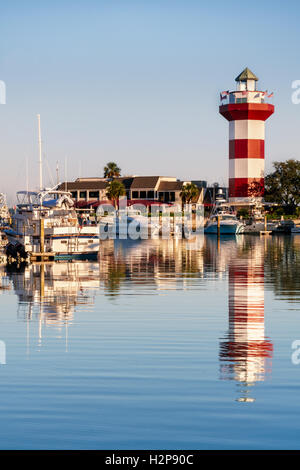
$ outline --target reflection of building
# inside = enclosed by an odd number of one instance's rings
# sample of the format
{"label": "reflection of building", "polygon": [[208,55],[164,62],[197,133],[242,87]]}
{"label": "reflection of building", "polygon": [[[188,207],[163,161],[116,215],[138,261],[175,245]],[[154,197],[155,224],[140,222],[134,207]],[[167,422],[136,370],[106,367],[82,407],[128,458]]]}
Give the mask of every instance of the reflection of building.
{"label": "reflection of building", "polygon": [[229,263],[229,329],[227,337],[220,345],[221,378],[236,380],[241,386],[241,395],[238,401],[254,401],[249,395],[250,387],[258,381],[263,381],[268,368],[267,362],[271,360],[273,347],[271,342],[265,338],[264,325],[264,268],[263,245],[257,243],[252,249],[252,253],[249,249],[244,258],[241,252],[232,257]]}
{"label": "reflection of building", "polygon": [[110,295],[114,295],[118,293],[122,285],[126,282],[126,288],[140,288],[155,285],[157,289],[172,289],[178,286],[183,286],[191,283],[194,277],[196,279],[203,275],[203,249],[204,239],[203,235],[198,235],[195,239],[193,249],[189,249],[189,242],[186,240],[170,239],[172,240],[153,239],[145,240],[122,240],[108,241],[102,244],[100,250],[100,261],[101,280]]}

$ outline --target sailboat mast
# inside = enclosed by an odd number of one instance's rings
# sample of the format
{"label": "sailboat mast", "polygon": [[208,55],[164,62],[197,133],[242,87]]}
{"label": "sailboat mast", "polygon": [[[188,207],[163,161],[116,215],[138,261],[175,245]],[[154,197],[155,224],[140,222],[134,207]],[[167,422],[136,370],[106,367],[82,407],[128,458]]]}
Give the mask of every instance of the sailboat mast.
{"label": "sailboat mast", "polygon": [[43,183],[42,164],[42,148],[41,131],[40,118],[40,114],[37,115],[38,123],[38,136],[39,154],[39,178],[40,190],[44,189],[43,188]]}
{"label": "sailboat mast", "polygon": [[57,186],[59,183],[59,163],[57,160],[56,165],[56,172]]}

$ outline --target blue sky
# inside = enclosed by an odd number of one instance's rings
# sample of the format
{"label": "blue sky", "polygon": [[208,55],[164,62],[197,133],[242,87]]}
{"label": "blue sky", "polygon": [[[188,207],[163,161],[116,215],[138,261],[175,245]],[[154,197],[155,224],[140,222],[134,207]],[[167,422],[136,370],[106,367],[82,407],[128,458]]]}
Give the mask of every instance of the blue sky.
{"label": "blue sky", "polygon": [[55,164],[58,159],[63,180],[66,159],[68,177],[101,175],[104,164],[111,160],[117,161],[125,174],[158,174],[226,183],[228,173],[228,124],[218,113],[219,91],[235,88],[234,79],[246,65],[260,78],[260,89],[274,91],[275,114],[268,120],[266,136],[266,169],[270,171],[272,161],[299,157],[300,106],[291,102],[291,82],[300,78],[298,43],[300,4],[296,1],[264,1],[258,2],[171,0],[43,1],[9,1],[1,9],[0,52],[0,79],[5,81],[7,88],[7,104],[0,106],[1,137],[0,142],[1,176],[0,189],[12,197],[16,190],[26,187],[26,158],[29,163],[29,184],[33,189],[38,183],[38,155],[36,114],[41,113],[43,148],[46,160],[44,167],[45,182],[51,183],[50,173],[55,181]]}

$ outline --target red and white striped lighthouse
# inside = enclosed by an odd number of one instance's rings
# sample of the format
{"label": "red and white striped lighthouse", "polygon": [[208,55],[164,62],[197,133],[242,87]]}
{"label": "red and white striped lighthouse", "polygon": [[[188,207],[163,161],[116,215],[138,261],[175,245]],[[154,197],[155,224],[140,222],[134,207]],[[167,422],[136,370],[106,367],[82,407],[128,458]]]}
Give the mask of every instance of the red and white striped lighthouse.
{"label": "red and white striped lighthouse", "polygon": [[226,118],[229,122],[229,200],[233,203],[248,203],[254,200],[260,200],[264,193],[265,122],[274,111],[274,106],[266,102],[267,97],[271,96],[264,92],[257,90],[257,84],[258,78],[247,68],[236,78],[237,86],[236,91],[221,93],[221,105],[219,109],[220,114]]}

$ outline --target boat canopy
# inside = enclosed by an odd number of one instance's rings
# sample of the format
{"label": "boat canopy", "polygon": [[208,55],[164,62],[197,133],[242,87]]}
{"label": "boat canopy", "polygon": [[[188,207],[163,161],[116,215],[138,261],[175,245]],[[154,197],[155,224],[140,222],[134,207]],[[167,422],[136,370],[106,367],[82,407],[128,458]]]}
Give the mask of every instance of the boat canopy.
{"label": "boat canopy", "polygon": [[58,207],[62,207],[63,204],[67,206],[72,207],[74,203],[71,196],[71,193],[64,191],[58,191],[54,189],[39,192],[31,191],[21,191],[17,192],[18,205],[23,206],[28,206],[32,207],[41,206],[49,208]]}
{"label": "boat canopy", "polygon": [[72,207],[74,204],[73,200],[66,194],[64,194],[59,197],[60,198],[54,199],[47,199],[42,201],[42,205],[43,207],[52,208],[56,207],[61,208],[63,204],[67,206]]}

